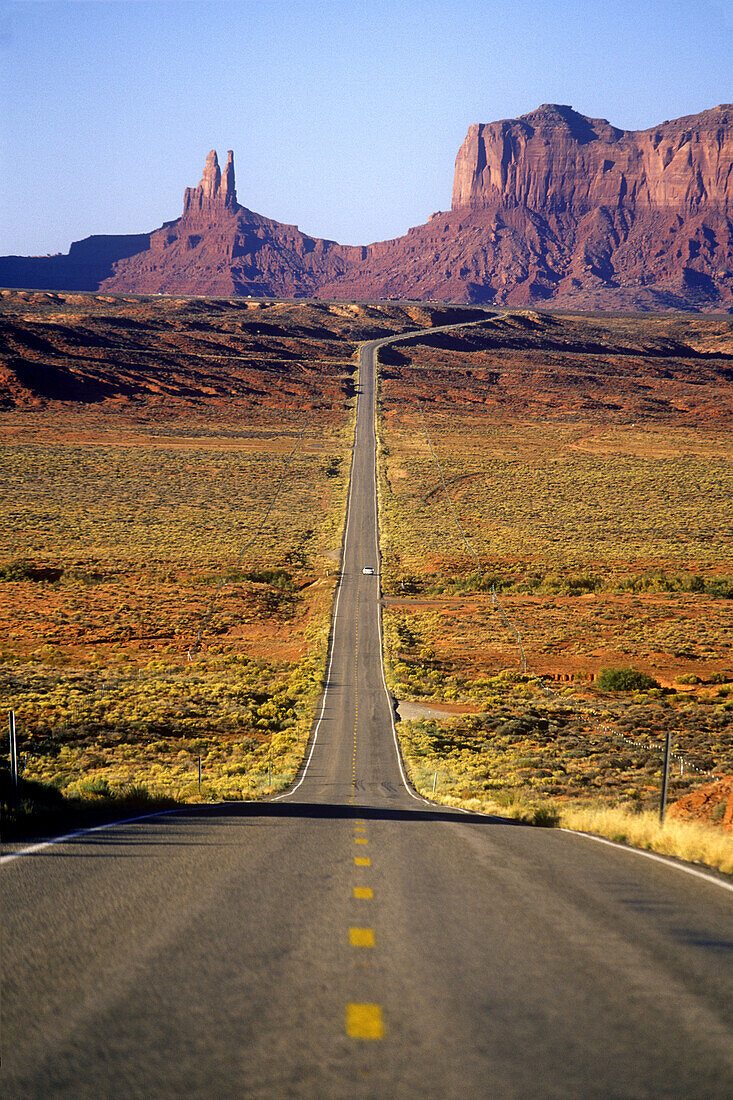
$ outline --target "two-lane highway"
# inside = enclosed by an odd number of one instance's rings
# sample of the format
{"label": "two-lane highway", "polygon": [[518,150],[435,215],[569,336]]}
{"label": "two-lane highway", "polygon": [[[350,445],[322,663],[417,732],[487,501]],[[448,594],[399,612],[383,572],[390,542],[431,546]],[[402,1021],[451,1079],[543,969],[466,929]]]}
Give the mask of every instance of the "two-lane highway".
{"label": "two-lane highway", "polygon": [[362,350],[357,426],[342,570],[335,607],[326,691],[304,771],[290,792],[268,803],[205,807],[86,834],[3,862],[2,1096],[15,1097],[528,1097],[723,1097],[733,1090],[732,1001],[733,893],[728,885],[579,835],[525,827],[431,807],[407,789],[399,760],[381,662],[378,575],[363,575],[364,565],[378,570],[374,464],[375,344]]}
{"label": "two-lane highway", "polygon": [[382,662],[376,471],[375,401],[377,348],[391,341],[384,339],[365,344],[360,351],[359,390],[351,478],[342,552],[342,572],[335,599],[327,676],[322,705],[303,773],[292,789],[280,799],[346,805],[425,806],[425,801],[409,789],[400,759]]}

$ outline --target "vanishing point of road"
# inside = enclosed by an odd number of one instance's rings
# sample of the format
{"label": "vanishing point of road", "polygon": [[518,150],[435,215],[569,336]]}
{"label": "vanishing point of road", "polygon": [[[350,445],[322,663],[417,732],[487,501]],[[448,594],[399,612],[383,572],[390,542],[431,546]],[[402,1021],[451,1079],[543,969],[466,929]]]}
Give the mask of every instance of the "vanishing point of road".
{"label": "vanishing point of road", "polygon": [[375,476],[375,350],[380,340],[362,348],[356,436],[341,576],[336,597],[327,681],[305,768],[289,792],[269,802],[204,806],[116,825],[30,850],[7,850],[2,861],[2,1097],[127,1097],[391,1098],[717,1097],[733,1095],[733,892],[728,882],[576,834],[435,808],[409,790],[400,761],[381,659]]}

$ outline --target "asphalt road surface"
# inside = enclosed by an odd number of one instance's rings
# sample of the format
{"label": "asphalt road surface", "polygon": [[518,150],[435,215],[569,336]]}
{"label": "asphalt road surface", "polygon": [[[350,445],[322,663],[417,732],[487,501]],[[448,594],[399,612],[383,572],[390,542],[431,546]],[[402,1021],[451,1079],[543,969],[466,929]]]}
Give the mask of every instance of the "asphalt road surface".
{"label": "asphalt road surface", "polygon": [[433,808],[408,790],[403,778],[381,666],[374,482],[374,344],[363,350],[356,445],[343,561],[322,714],[303,775],[289,794],[267,803],[211,806],[114,826],[22,854],[6,850],[0,872],[3,895],[2,1063],[0,1093],[4,1097],[259,1097],[358,1098],[725,1097],[733,1094],[733,893],[727,883],[575,834],[534,828]]}

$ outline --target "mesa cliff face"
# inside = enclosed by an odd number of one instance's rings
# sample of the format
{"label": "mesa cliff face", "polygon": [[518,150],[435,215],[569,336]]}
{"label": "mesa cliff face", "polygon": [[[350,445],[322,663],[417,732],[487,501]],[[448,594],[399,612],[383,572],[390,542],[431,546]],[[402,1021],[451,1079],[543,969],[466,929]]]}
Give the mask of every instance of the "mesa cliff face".
{"label": "mesa cliff face", "polygon": [[456,159],[452,209],[480,209],[497,205],[523,205],[534,210],[555,213],[573,211],[579,215],[601,207],[671,211],[694,216],[701,208],[727,210],[733,205],[733,107],[726,105],[640,132],[621,131],[604,120],[585,118],[570,107],[548,104],[518,119],[471,126]]}
{"label": "mesa cliff face", "polygon": [[252,212],[237,202],[232,152],[222,173],[215,150],[209,153],[199,186],[185,190],[182,216],[150,234],[124,238],[91,238],[73,245],[68,256],[42,258],[0,257],[0,285],[127,292],[217,295],[320,296],[347,299],[409,298],[515,306],[535,304],[582,309],[733,309],[733,105],[724,105],[642,131],[622,131],[605,120],[588,118],[565,106],[548,104],[520,118],[471,126],[457,157],[451,211],[435,215],[400,238],[361,247],[341,246]]}

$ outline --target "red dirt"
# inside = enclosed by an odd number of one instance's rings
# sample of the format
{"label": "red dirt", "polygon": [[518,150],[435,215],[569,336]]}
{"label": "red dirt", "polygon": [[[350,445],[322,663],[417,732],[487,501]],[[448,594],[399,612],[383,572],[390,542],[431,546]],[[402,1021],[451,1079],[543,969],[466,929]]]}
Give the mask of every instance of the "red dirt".
{"label": "red dirt", "polygon": [[[716,824],[733,833],[733,775],[706,785],[681,798],[670,807],[668,812],[669,816],[685,820]],[[720,807],[726,805],[722,815]]]}

